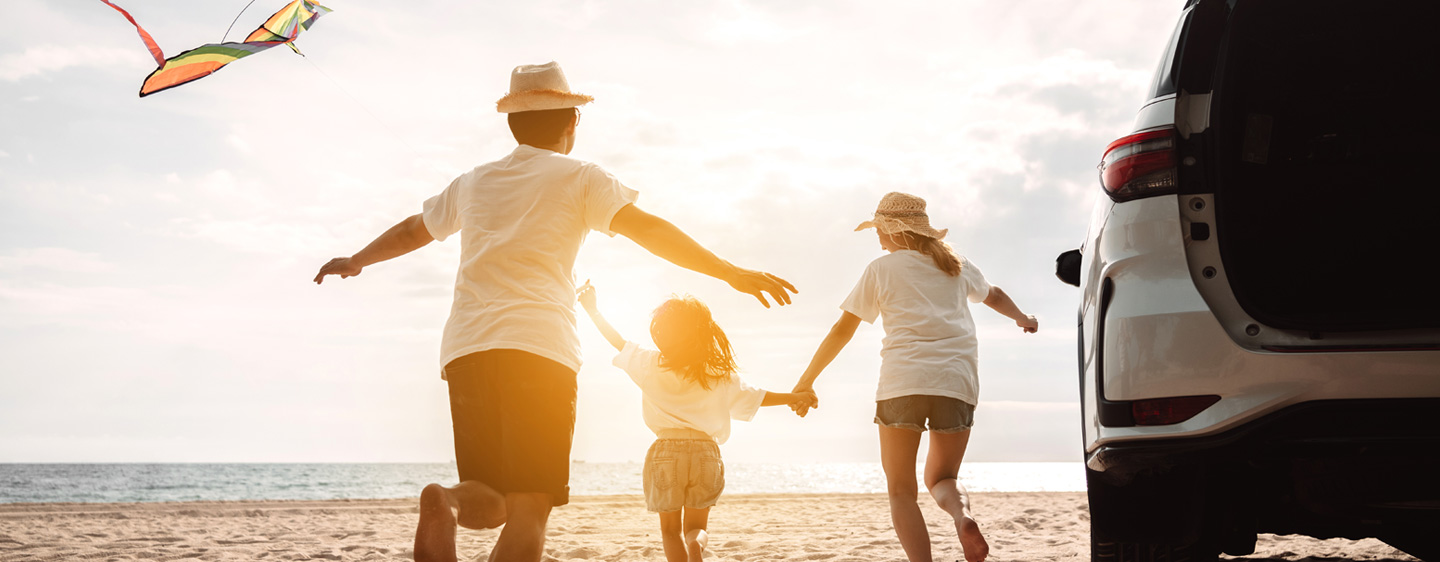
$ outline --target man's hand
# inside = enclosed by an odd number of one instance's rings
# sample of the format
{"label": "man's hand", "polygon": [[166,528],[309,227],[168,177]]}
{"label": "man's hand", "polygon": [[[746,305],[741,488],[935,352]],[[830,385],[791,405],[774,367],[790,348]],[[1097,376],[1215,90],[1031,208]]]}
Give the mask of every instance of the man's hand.
{"label": "man's hand", "polygon": [[778,305],[782,306],[791,303],[790,293],[799,293],[793,285],[787,281],[772,274],[763,272],[736,268],[736,273],[727,281],[731,287],[740,292],[752,295],[760,301],[767,309],[771,306],[763,294],[769,293]]}
{"label": "man's hand", "polygon": [[1018,327],[1022,328],[1025,333],[1036,333],[1038,330],[1038,321],[1034,315],[1027,315],[1024,319],[1015,321]]}
{"label": "man's hand", "polygon": [[339,257],[331,260],[321,267],[313,281],[320,285],[326,275],[340,275],[342,279],[353,276],[358,276],[362,271],[362,267],[354,263],[350,257]]}

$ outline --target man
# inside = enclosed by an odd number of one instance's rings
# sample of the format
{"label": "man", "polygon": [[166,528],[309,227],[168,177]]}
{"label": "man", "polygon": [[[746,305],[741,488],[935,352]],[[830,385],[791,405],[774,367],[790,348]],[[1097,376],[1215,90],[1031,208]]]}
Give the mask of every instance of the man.
{"label": "man", "polygon": [[637,194],[598,166],[567,156],[575,144],[580,106],[594,99],[571,91],[560,67],[554,63],[519,66],[512,71],[510,92],[496,103],[498,112],[506,113],[518,146],[510,155],[459,176],[444,191],[424,203],[423,212],[401,221],[353,256],[333,259],[322,267],[313,281],[320,284],[326,275],[355,276],[366,266],[402,255],[458,232],[461,236],[461,259],[452,308],[442,339],[443,376],[448,382],[460,483],[450,489],[433,483],[422,490],[415,548],[416,561],[454,561],[456,525],[474,529],[504,527],[491,554],[491,560],[538,561],[542,556],[546,524],[551,508],[568,502],[569,456],[575,416],[575,379],[581,360],[574,310],[573,262],[584,237],[590,230],[626,236],[654,254],[678,265],[725,281],[738,291],[755,296],[768,309],[767,294],[780,305],[789,304],[793,285],[773,275],[737,267],[711,253],[673,225],[634,206]]}

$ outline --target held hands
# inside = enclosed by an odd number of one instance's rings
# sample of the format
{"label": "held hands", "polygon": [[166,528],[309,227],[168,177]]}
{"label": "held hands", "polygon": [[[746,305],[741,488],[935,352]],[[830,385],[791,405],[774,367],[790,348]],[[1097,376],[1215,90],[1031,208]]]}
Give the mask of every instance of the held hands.
{"label": "held hands", "polygon": [[792,410],[800,417],[805,417],[809,410],[813,408],[818,409],[818,396],[811,388],[807,387],[802,388],[797,386],[791,393],[796,395],[796,399],[791,401],[789,405]]}
{"label": "held hands", "polygon": [[1023,319],[1017,320],[1016,324],[1018,327],[1022,328],[1025,333],[1036,333],[1038,330],[1038,321],[1034,315],[1028,315]]}
{"label": "held hands", "polygon": [[331,260],[321,267],[313,281],[317,284],[321,284],[325,275],[340,275],[341,279],[353,276],[358,276],[362,271],[362,267],[354,263],[350,257],[339,257]]}
{"label": "held hands", "polygon": [[770,308],[770,304],[764,296],[766,292],[775,300],[776,304],[782,306],[791,303],[790,293],[798,293],[797,289],[789,282],[772,274],[737,267],[734,274],[727,280],[731,287],[740,292],[752,295],[760,301],[765,308]]}

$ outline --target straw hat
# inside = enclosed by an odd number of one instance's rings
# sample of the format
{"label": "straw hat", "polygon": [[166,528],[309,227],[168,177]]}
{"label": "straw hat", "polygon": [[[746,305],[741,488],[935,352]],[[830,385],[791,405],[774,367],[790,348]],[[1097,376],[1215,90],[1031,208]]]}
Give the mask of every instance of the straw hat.
{"label": "straw hat", "polygon": [[925,200],[917,196],[896,192],[891,192],[883,196],[875,212],[873,219],[862,223],[856,227],[856,231],[875,228],[882,234],[892,234],[900,232],[911,232],[936,239],[944,239],[949,229],[936,230],[930,226]]}
{"label": "straw hat", "polygon": [[508,113],[570,108],[579,106],[594,101],[592,96],[571,92],[564,74],[557,62],[553,61],[542,65],[523,65],[515,67],[512,72],[509,92],[496,102],[497,112]]}

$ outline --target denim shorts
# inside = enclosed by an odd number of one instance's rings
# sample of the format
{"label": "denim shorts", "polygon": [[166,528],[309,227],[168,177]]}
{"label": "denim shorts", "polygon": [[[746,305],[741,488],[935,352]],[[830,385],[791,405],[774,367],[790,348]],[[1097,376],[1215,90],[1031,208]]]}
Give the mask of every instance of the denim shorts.
{"label": "denim shorts", "polygon": [[919,432],[925,431],[927,419],[929,430],[938,433],[956,433],[968,430],[973,426],[975,405],[954,398],[930,395],[909,395],[890,399],[877,401],[875,423],[886,427],[907,429]]}
{"label": "denim shorts", "polygon": [[671,512],[683,508],[696,509],[708,508],[715,505],[724,487],[724,466],[717,443],[711,439],[662,439],[656,440],[647,453],[643,471],[643,484],[647,510],[654,512]]}

